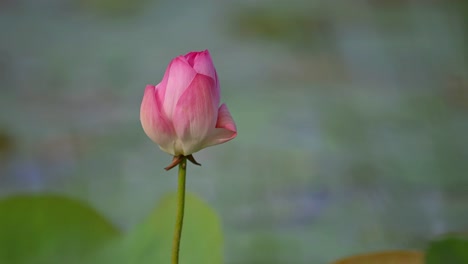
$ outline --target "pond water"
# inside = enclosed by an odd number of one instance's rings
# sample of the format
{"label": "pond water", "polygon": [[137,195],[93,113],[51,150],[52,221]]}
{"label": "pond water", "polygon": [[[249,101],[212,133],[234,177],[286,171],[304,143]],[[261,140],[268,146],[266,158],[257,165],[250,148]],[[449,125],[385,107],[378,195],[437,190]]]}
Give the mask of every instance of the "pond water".
{"label": "pond water", "polygon": [[286,7],[279,1],[200,2],[166,1],[117,1],[121,6],[114,6],[108,1],[52,1],[23,1],[0,1],[0,132],[1,160],[0,195],[5,196],[20,192],[57,192],[88,201],[121,228],[128,229],[144,218],[162,195],[176,188],[175,172],[162,170],[172,160],[146,137],[139,122],[139,109],[145,84],[159,82],[168,63],[175,56],[193,50],[209,49],[220,77],[223,101],[227,104],[238,126],[239,137],[229,143],[204,150],[194,155],[203,167],[189,166],[188,188],[202,197],[216,209],[223,221],[226,263],[324,263],[345,255],[374,250],[402,248],[423,248],[428,239],[447,232],[468,230],[468,117],[468,101],[463,13],[448,4],[405,1],[373,3],[329,4],[325,1],[295,1]]}

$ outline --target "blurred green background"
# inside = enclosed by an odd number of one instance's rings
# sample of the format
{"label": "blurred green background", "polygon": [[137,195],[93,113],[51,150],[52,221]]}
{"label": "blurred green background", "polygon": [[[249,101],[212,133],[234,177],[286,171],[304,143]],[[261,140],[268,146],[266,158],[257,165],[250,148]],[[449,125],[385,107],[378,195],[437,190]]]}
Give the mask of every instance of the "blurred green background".
{"label": "blurred green background", "polygon": [[192,50],[210,49],[221,83],[222,99],[228,106],[238,126],[238,137],[229,143],[206,149],[194,155],[203,167],[188,166],[188,188],[216,210],[221,222],[224,240],[224,263],[325,263],[347,255],[386,249],[424,249],[428,241],[444,233],[468,231],[468,5],[462,0],[435,1],[389,0],[328,1],[324,0],[259,1],[103,0],[0,0],[0,196],[6,199],[20,193],[47,193],[62,194],[90,205],[121,231],[131,230],[145,219],[162,197],[176,188],[175,171],[163,171],[172,158],[161,151],[144,134],[139,121],[139,109],[145,85],[159,83],[171,58]]}

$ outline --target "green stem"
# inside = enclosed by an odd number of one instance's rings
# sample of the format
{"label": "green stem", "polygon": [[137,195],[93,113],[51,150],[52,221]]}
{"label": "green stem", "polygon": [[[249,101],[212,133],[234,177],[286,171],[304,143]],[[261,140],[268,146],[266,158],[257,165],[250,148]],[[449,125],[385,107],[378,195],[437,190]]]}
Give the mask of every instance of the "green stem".
{"label": "green stem", "polygon": [[182,231],[184,214],[185,200],[186,171],[186,157],[182,157],[180,163],[179,162],[178,179],[177,204],[177,208],[176,221],[173,241],[172,256],[172,264],[179,264],[179,256],[181,236]]}

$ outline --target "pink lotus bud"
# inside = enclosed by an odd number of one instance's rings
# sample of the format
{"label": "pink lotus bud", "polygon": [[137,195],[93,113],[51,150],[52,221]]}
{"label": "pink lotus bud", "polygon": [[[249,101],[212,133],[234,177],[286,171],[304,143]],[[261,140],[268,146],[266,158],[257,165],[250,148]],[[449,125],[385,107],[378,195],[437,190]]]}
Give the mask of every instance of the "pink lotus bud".
{"label": "pink lotus bud", "polygon": [[226,105],[220,105],[220,90],[217,74],[208,50],[199,52],[191,52],[185,55],[174,58],[169,65],[161,82],[155,86],[147,84],[142,102],[140,112],[140,119],[144,130],[150,139],[159,145],[162,150],[174,156],[182,155],[187,156],[204,148],[226,142],[236,137],[237,133],[236,125]]}

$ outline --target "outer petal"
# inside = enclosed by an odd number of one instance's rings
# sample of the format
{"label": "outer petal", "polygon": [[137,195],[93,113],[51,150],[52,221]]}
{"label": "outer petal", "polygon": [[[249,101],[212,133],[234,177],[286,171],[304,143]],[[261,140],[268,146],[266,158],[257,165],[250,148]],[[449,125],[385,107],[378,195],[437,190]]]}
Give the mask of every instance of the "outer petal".
{"label": "outer petal", "polygon": [[212,59],[208,50],[204,50],[206,51],[196,52],[191,52],[185,55],[185,57],[189,63],[194,69],[197,73],[199,73],[212,77],[215,81],[216,79],[216,72]]}
{"label": "outer petal", "polygon": [[219,83],[217,74],[210,54],[208,50],[198,52],[190,52],[184,56],[196,72],[202,74],[209,76],[215,80],[215,84],[214,89],[215,97],[217,100],[217,105],[219,105],[220,96]]}
{"label": "outer petal", "polygon": [[174,128],[178,137],[181,142],[181,154],[188,155],[193,153],[201,149],[204,141],[216,124],[217,114],[216,94],[214,94],[213,86],[215,85],[214,81],[211,77],[197,73],[191,84],[180,98],[174,111],[173,120]]}
{"label": "outer petal", "polygon": [[195,70],[190,66],[184,57],[179,56],[173,60],[169,66],[169,72],[166,85],[164,90],[164,94],[163,107],[165,113],[169,120],[172,120],[173,111],[180,97],[191,83],[196,74]]}
{"label": "outer petal", "polygon": [[162,111],[160,102],[158,102],[158,95],[159,89],[152,85],[147,85],[144,94],[140,110],[140,119],[143,129],[149,138],[160,146],[161,149],[170,154],[174,155],[174,148],[176,136],[171,124]]}
{"label": "outer petal", "polygon": [[188,53],[183,56],[189,64],[192,68],[193,67],[195,59],[198,55],[201,52],[195,51],[193,51]]}
{"label": "outer petal", "polygon": [[218,113],[216,128],[212,131],[210,135],[205,141],[203,145],[203,148],[223,143],[233,139],[237,136],[237,130],[236,125],[226,105],[222,104],[219,108]]}

